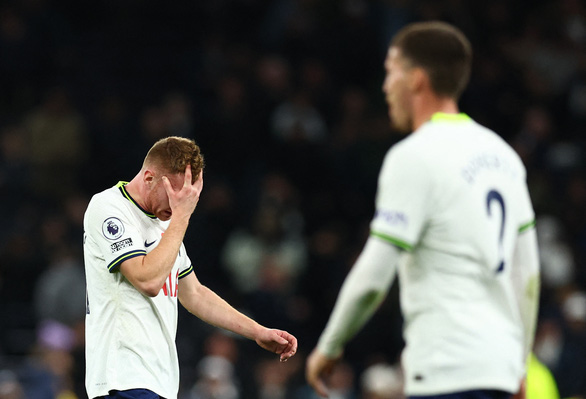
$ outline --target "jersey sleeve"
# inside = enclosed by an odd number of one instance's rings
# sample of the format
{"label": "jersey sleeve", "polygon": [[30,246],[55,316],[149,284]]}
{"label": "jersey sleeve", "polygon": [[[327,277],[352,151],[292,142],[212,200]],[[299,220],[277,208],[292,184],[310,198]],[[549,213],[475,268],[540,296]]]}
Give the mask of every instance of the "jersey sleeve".
{"label": "jersey sleeve", "polygon": [[430,185],[431,179],[421,158],[411,150],[412,146],[406,147],[396,146],[387,153],[379,176],[375,207],[376,206],[375,214],[370,226],[371,236],[375,236],[388,242],[404,250],[410,251],[418,242],[424,227],[429,208],[431,189]]}
{"label": "jersey sleeve", "polygon": [[87,230],[88,236],[97,248],[103,259],[107,269],[110,273],[117,272],[121,263],[131,258],[146,255],[146,250],[143,243],[143,235],[137,225],[137,221],[128,216],[128,212],[115,204],[108,203],[105,201],[98,201],[89,209]]}
{"label": "jersey sleeve", "polygon": [[190,259],[187,255],[184,245],[185,244],[182,244],[180,250],[180,255],[181,253],[185,254],[182,264],[180,265],[179,270],[178,278],[181,279],[185,277],[191,273],[194,272],[194,269]]}
{"label": "jersey sleeve", "polygon": [[521,234],[529,230],[534,229],[536,223],[534,210],[532,204],[527,186],[524,184],[521,194],[521,208],[519,212],[519,220],[518,233]]}

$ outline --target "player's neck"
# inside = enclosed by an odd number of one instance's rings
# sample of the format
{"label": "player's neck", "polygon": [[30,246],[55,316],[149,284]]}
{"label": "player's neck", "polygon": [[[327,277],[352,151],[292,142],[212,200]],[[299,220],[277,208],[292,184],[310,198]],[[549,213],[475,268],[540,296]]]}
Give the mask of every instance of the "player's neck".
{"label": "player's neck", "polygon": [[460,112],[457,103],[452,98],[440,97],[433,95],[429,95],[427,96],[419,96],[414,98],[413,105],[413,131],[417,130],[421,125],[430,120],[433,115],[438,112],[450,114],[456,114]]}

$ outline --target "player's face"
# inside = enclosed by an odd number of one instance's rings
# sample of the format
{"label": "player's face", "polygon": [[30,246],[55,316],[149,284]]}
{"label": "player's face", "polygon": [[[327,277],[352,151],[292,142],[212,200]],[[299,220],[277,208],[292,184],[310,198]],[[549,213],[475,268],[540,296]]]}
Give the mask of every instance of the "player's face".
{"label": "player's face", "polygon": [[[149,211],[155,215],[159,219],[163,221],[169,220],[173,214],[169,204],[169,199],[162,180],[163,174],[156,174],[153,178],[151,187],[148,196]],[[174,191],[179,191],[184,183],[184,174],[178,174],[174,175],[170,174],[165,174],[169,180]]]}
{"label": "player's face", "polygon": [[409,72],[410,70],[399,49],[395,47],[391,47],[388,52],[385,62],[386,76],[383,85],[383,90],[388,106],[389,117],[393,126],[400,131],[406,132],[410,132],[412,128],[412,119],[410,103],[411,95],[408,84]]}

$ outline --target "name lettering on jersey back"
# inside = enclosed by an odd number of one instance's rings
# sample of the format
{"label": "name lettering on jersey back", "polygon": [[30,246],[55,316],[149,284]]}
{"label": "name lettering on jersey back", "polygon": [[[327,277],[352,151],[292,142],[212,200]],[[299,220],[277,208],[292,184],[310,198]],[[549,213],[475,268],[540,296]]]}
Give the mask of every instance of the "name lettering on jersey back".
{"label": "name lettering on jersey back", "polygon": [[462,168],[461,175],[469,184],[473,184],[480,173],[488,171],[499,172],[507,174],[513,178],[517,178],[517,172],[508,161],[497,154],[491,153],[482,153],[470,159],[466,165]]}
{"label": "name lettering on jersey back", "polygon": [[131,238],[126,238],[128,239],[125,239],[110,245],[111,251],[111,253],[114,253],[126,248],[130,247],[134,244]]}
{"label": "name lettering on jersey back", "polygon": [[380,219],[384,221],[389,224],[396,225],[401,225],[406,226],[408,222],[407,217],[403,212],[390,210],[381,209],[377,209],[375,214],[375,218]]}

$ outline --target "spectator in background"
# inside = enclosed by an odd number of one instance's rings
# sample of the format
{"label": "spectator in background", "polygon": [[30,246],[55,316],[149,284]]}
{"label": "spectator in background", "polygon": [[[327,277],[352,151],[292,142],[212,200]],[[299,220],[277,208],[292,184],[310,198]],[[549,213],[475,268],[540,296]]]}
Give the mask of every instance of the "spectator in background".
{"label": "spectator in background", "polygon": [[218,356],[205,356],[198,364],[198,377],[189,395],[189,399],[236,399],[240,398],[238,384],[234,376],[234,365],[228,359]]}
{"label": "spectator in background", "polygon": [[2,194],[2,201],[13,202],[20,202],[26,199],[31,194],[32,188],[31,177],[32,171],[30,155],[27,150],[27,145],[26,132],[24,128],[17,124],[5,126],[0,133],[0,191]]}
{"label": "spectator in background", "polygon": [[234,230],[227,239],[222,256],[224,266],[230,275],[235,288],[243,294],[249,294],[260,288],[264,277],[274,276],[280,281],[278,291],[282,293],[290,293],[299,277],[306,267],[307,252],[301,229],[303,222],[295,202],[296,190],[287,179],[277,174],[268,174],[261,184],[261,192],[249,226],[245,228]]}
{"label": "spectator in background", "polygon": [[19,376],[26,399],[77,399],[74,389],[73,372],[74,362],[72,351],[77,343],[74,331],[62,323],[48,320],[40,323],[37,334],[37,341],[33,351],[29,356],[23,368],[19,370]]}
{"label": "spectator in background", "polygon": [[219,330],[212,330],[206,337],[203,344],[203,352],[201,358],[195,363],[194,375],[184,379],[184,393],[179,397],[188,398],[246,398],[247,388],[242,386],[244,371],[240,366],[240,349],[237,340],[239,336]]}
{"label": "spectator in background", "polygon": [[568,397],[581,395],[586,389],[586,293],[575,289],[568,292],[561,305],[562,312],[565,328],[563,332],[563,344],[558,363],[552,371],[557,382],[561,397]]}
{"label": "spectator in background", "polygon": [[403,375],[399,365],[391,365],[382,362],[378,362],[365,369],[361,376],[361,386],[362,392],[361,399],[404,399],[405,397],[403,393],[404,387]]}
{"label": "spectator in background", "polygon": [[33,167],[33,177],[32,186],[37,193],[51,198],[60,199],[67,195],[75,192],[81,180],[82,167],[86,164],[88,158],[87,137],[85,122],[84,118],[75,107],[67,90],[61,86],[49,91],[40,107],[29,114],[26,119],[25,125],[28,133],[30,153],[30,161]]}
{"label": "spectator in background", "polygon": [[254,376],[256,384],[256,393],[255,397],[259,399],[286,399],[290,397],[293,378],[300,368],[301,364],[298,358],[293,358],[285,367],[278,369],[272,365],[269,359],[263,358],[255,363],[254,372]]}
{"label": "spectator in background", "polygon": [[550,215],[543,215],[538,218],[536,225],[536,229],[540,248],[540,260],[544,289],[555,290],[555,289],[565,287],[572,282],[575,277],[575,264],[572,252],[570,248],[566,243],[565,236],[561,222],[556,218]]}
{"label": "spectator in background", "polygon": [[[52,259],[49,265],[40,275],[35,288],[35,307],[38,319],[42,321],[56,321],[73,329],[83,324],[85,315],[85,301],[86,297],[84,269],[82,259],[76,256],[66,246],[52,252]],[[80,338],[81,343],[84,339],[83,334]]]}
{"label": "spectator in background", "polygon": [[292,142],[302,142],[317,143],[322,142],[326,139],[327,129],[325,121],[317,109],[312,103],[310,97],[307,93],[300,91],[295,94],[287,101],[276,108],[272,116],[272,129],[275,136],[279,141]]}
{"label": "spectator in background", "polygon": [[27,399],[24,395],[22,387],[18,379],[16,374],[12,371],[8,369],[0,369],[0,399]]}
{"label": "spectator in background", "polygon": [[162,106],[163,111],[166,115],[167,125],[167,130],[170,135],[184,137],[193,137],[195,125],[193,113],[193,106],[192,102],[186,94],[179,92],[170,92],[164,98]]}

